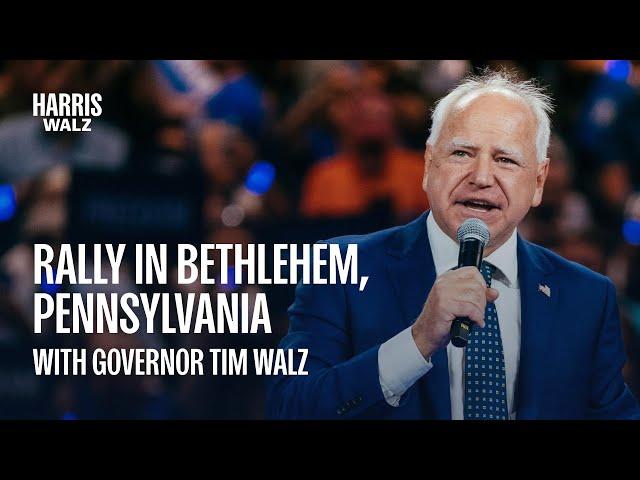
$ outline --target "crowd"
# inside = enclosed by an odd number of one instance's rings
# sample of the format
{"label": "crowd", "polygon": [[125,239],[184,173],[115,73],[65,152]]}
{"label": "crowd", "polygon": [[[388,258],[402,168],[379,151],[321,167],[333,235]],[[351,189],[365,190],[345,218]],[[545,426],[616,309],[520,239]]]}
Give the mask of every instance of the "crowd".
{"label": "crowd", "polygon": [[[250,348],[275,346],[287,329],[286,309],[293,298],[293,288],[282,286],[178,284],[174,268],[168,285],[136,285],[125,265],[120,285],[35,285],[33,279],[33,243],[47,243],[55,247],[70,242],[303,243],[347,233],[361,233],[404,223],[429,208],[421,183],[424,147],[433,103],[470,72],[485,68],[507,68],[523,78],[537,77],[555,99],[550,172],[541,206],[531,211],[520,230],[521,235],[608,276],[616,283],[628,359],[624,374],[633,391],[640,397],[640,176],[640,61],[493,61],[487,60],[361,61],[46,61],[5,61],[0,64],[0,417],[14,418],[263,418],[265,379],[251,376],[155,377],[35,377],[31,349],[35,347],[130,348]],[[232,290],[255,295],[264,291],[269,298],[274,334],[258,336],[127,334],[39,335],[33,334],[33,293],[38,292],[125,292],[140,290],[209,293]],[[32,115],[32,95],[37,92],[100,92],[102,115],[92,121],[92,133],[43,131],[41,118]]]}

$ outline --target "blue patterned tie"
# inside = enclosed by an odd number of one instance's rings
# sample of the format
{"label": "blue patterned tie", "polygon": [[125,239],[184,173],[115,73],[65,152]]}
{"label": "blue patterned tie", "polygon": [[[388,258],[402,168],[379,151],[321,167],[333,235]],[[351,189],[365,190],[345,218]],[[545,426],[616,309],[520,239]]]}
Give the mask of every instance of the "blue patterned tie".
{"label": "blue patterned tie", "polygon": [[[508,420],[508,413],[506,389],[506,375],[503,350],[496,308],[494,302],[488,302],[485,311],[485,328],[472,328],[465,353],[465,368],[464,415],[465,420]],[[483,261],[480,270],[489,287],[495,267]]]}

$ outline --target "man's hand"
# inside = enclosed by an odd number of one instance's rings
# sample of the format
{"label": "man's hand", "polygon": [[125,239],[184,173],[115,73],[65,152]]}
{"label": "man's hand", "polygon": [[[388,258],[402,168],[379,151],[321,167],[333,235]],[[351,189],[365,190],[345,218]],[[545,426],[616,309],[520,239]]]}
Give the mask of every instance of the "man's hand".
{"label": "man's hand", "polygon": [[450,330],[452,322],[456,317],[467,317],[474,322],[474,326],[484,328],[484,314],[487,301],[492,302],[498,298],[498,291],[492,288],[488,288],[482,275],[476,267],[470,266],[446,272],[438,276],[429,294],[421,313],[412,327],[412,334],[418,348],[426,359],[438,350],[446,346],[450,339]]}

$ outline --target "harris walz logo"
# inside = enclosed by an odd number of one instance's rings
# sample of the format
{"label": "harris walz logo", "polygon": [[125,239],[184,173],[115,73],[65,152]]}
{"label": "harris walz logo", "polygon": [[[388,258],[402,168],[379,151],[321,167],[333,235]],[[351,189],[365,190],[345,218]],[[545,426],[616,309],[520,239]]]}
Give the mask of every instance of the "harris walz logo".
{"label": "harris walz logo", "polygon": [[99,117],[102,113],[102,108],[100,104],[102,97],[97,93],[59,93],[55,94],[33,93],[33,117],[42,117],[45,131],[50,132],[90,132],[92,118]]}

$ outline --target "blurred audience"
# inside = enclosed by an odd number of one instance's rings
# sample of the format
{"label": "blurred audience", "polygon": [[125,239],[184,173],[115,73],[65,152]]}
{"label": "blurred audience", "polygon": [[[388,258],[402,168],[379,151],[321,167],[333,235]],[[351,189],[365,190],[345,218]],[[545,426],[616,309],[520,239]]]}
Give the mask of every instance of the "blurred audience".
{"label": "blurred audience", "polygon": [[592,228],[593,222],[589,204],[584,194],[575,189],[574,178],[574,164],[566,144],[560,136],[552,134],[548,152],[548,156],[553,166],[549,171],[545,187],[542,204],[538,208],[532,209],[520,228],[520,233],[532,241],[545,244],[552,242],[557,236],[562,238],[574,235],[579,235]]}

